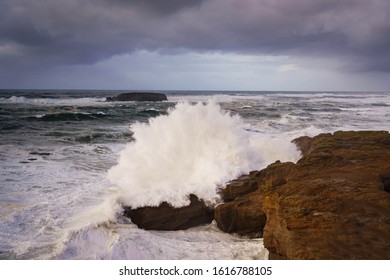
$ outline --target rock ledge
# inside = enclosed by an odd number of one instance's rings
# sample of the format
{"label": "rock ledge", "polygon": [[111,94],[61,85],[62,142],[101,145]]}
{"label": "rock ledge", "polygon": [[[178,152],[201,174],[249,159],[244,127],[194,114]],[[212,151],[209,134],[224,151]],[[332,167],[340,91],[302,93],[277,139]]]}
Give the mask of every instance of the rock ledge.
{"label": "rock ledge", "polygon": [[231,182],[221,193],[226,202],[217,206],[215,210],[215,218],[220,230],[242,234],[263,235],[265,247],[269,250],[271,259],[390,259],[390,134],[386,131],[345,131],[332,134],[321,134],[313,138],[305,137],[299,138],[294,141],[303,152],[303,156],[296,164],[276,162],[261,171],[255,171]]}

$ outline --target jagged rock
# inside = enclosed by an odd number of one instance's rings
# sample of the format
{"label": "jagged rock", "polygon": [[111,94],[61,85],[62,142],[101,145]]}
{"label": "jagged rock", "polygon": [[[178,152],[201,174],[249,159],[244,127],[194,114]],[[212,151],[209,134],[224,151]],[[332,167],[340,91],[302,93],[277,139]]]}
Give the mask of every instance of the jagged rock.
{"label": "jagged rock", "polygon": [[214,218],[213,209],[208,206],[201,200],[199,200],[197,196],[190,194],[190,205],[179,208],[175,208],[166,202],[163,203],[156,207],[150,207],[150,206],[133,209],[129,207],[125,207],[124,215],[128,217],[140,228],[151,230],[181,230],[200,225],[211,223]]}
{"label": "jagged rock", "polygon": [[307,136],[302,136],[293,140],[292,141],[301,151],[303,154],[309,151],[311,145],[312,139],[311,137]]}
{"label": "jagged rock", "polygon": [[[266,223],[266,216],[262,209],[261,197],[257,195],[253,195],[251,196],[244,196],[233,201],[222,204],[215,208],[215,219],[219,228],[225,232],[232,233],[237,233],[243,235],[247,235],[251,237],[262,237],[263,233],[263,229]],[[252,206],[257,205],[257,208]]]}
{"label": "jagged rock", "polygon": [[223,201],[228,202],[228,201],[232,201],[236,198],[238,197],[254,191],[257,190],[258,186],[258,182],[252,178],[258,176],[258,172],[253,172],[248,175],[241,176],[241,177],[228,183],[223,189],[219,189],[218,191]]}
{"label": "jagged rock", "polygon": [[[292,163],[282,164],[279,160],[266,169],[259,171],[253,171],[247,175],[244,175],[235,180],[229,182],[225,188],[218,190],[225,203],[217,205],[215,209],[215,219],[218,227],[225,232],[236,233],[253,237],[259,237],[263,236],[263,230],[266,224],[267,218],[263,210],[262,202],[263,200],[259,186],[264,184],[266,180],[269,188],[276,187],[286,183],[285,176],[296,166]],[[279,167],[283,165],[282,169]]]}
{"label": "jagged rock", "polygon": [[106,100],[111,102],[116,101],[162,101],[167,100],[167,96],[166,95],[162,93],[144,92],[131,92],[129,93],[123,93],[113,97],[107,97]]}
{"label": "jagged rock", "polygon": [[[240,194],[229,198],[228,202],[217,206],[215,217],[218,225],[222,230],[244,234],[258,234],[262,230],[265,247],[270,251],[270,258],[277,259],[390,259],[390,194],[388,194],[390,173],[390,136],[388,132],[381,131],[377,132],[367,131],[355,132],[351,131],[319,135],[310,139],[304,138],[306,144],[301,147],[303,156],[296,164],[275,162],[254,176],[243,177],[242,185],[258,184],[258,188],[252,192]],[[266,225],[261,218],[264,212],[266,219]],[[240,185],[239,179],[235,181],[236,187]],[[243,225],[248,225],[246,230],[242,231]]]}
{"label": "jagged rock", "polygon": [[261,211],[261,206],[257,207],[251,207],[254,205],[261,205],[261,197],[257,196],[248,196],[246,195],[252,193],[259,188],[257,179],[261,174],[261,172],[254,171],[247,175],[244,175],[228,183],[225,188],[219,190],[219,194],[225,203],[216,206],[214,215],[218,227],[225,232],[232,233],[237,233],[243,235],[249,235],[253,237],[261,237],[262,235],[266,219],[264,212]]}

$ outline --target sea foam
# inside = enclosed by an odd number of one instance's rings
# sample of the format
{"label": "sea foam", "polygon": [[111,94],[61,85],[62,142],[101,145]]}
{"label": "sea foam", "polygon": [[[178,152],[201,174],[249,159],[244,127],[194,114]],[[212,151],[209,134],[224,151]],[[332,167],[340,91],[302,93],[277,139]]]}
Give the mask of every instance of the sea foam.
{"label": "sea foam", "polygon": [[246,125],[240,117],[223,110],[214,102],[192,104],[184,102],[178,104],[165,115],[150,119],[148,124],[138,123],[131,127],[135,141],[128,144],[120,154],[119,163],[108,171],[108,179],[121,188],[121,199],[124,204],[134,207],[151,206],[156,206],[165,200],[177,208],[189,204],[188,195],[192,193],[206,201],[213,203],[217,200],[217,188],[228,181],[252,170],[262,168],[275,160],[290,161],[297,161],[299,153],[294,145],[287,140],[267,137],[258,133],[244,129]]}

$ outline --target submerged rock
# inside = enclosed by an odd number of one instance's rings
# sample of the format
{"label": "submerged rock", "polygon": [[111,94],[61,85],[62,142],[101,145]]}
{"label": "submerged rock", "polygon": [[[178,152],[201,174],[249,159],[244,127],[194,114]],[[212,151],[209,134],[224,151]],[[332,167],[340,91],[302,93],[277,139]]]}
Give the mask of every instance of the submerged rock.
{"label": "submerged rock", "polygon": [[51,153],[47,152],[31,152],[28,154],[32,155],[47,156],[51,155]]}
{"label": "submerged rock", "polygon": [[166,95],[162,93],[146,92],[130,92],[128,93],[123,93],[113,97],[107,97],[106,100],[111,102],[116,101],[162,101],[167,100],[167,96]]}
{"label": "submerged rock", "polygon": [[[356,132],[350,131],[331,134],[321,134],[312,138],[305,137],[295,141],[302,150],[303,156],[296,164],[277,162],[258,172],[253,172],[234,181],[222,192],[222,197],[227,198],[225,203],[218,205],[215,210],[215,218],[220,230],[242,234],[263,235],[265,247],[269,250],[271,259],[390,259],[390,196],[389,192],[390,156],[390,134],[384,131],[373,132],[367,131]],[[244,190],[232,190],[233,185]],[[258,188],[248,189],[249,184]]]}
{"label": "submerged rock", "polygon": [[156,207],[150,207],[150,206],[133,209],[129,207],[125,207],[124,215],[129,218],[140,228],[151,230],[181,230],[200,225],[211,223],[214,218],[213,209],[207,206],[203,201],[198,199],[198,197],[194,195],[190,195],[190,205],[179,208],[176,208],[165,202]]}

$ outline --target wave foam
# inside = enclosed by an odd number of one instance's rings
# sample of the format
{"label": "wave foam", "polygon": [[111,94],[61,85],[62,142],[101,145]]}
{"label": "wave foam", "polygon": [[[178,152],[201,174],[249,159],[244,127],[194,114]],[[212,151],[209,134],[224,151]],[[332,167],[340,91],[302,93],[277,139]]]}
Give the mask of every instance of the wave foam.
{"label": "wave foam", "polygon": [[283,161],[288,160],[294,161],[298,159],[299,153],[294,145],[284,139],[271,139],[256,133],[245,130],[245,125],[240,117],[221,110],[219,106],[212,101],[206,104],[200,103],[193,105],[186,103],[178,103],[174,109],[170,110],[168,115],[151,119],[149,124],[136,124],[132,126],[135,142],[130,142],[121,153],[118,164],[109,170],[108,178],[122,189],[121,198],[124,204],[134,207],[151,206],[156,206],[165,200],[177,208],[189,204],[188,195],[192,193],[206,201],[215,202],[217,198],[216,190],[218,186],[244,173],[261,168],[278,159]]}
{"label": "wave foam", "polygon": [[90,97],[76,98],[38,98],[28,98],[24,96],[12,96],[8,98],[0,97],[0,104],[21,104],[36,105],[43,106],[41,105],[59,106],[63,106],[67,105],[74,106],[86,106],[99,104],[105,101],[105,98],[94,98]]}

